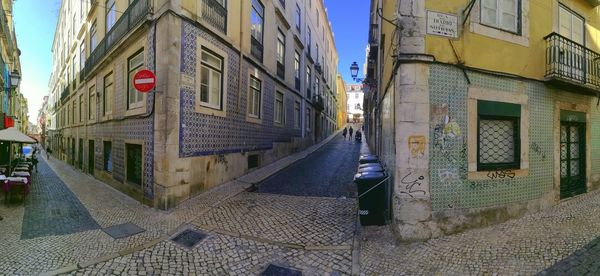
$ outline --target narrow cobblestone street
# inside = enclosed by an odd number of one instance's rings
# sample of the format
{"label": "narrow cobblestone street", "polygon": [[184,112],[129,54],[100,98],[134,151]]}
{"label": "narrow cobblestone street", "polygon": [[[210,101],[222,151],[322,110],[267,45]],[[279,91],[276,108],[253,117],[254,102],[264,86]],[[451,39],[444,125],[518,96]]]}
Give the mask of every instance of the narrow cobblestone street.
{"label": "narrow cobblestone street", "polygon": [[[14,200],[9,204],[0,204],[0,213],[5,217],[0,223],[1,238],[0,267],[3,275],[31,275],[41,273],[79,275],[259,275],[271,265],[299,271],[304,275],[348,275],[354,273],[365,275],[512,275],[516,274],[533,275],[594,275],[598,273],[598,238],[600,234],[600,194],[596,192],[576,197],[550,209],[501,224],[419,243],[397,244],[389,227],[365,227],[358,231],[356,221],[356,198],[339,197],[352,188],[351,180],[341,178],[336,182],[282,181],[276,190],[276,179],[285,179],[301,167],[316,174],[331,175],[320,162],[330,162],[332,167],[354,169],[361,146],[337,137],[312,154],[267,179],[259,192],[246,192],[249,184],[233,181],[187,201],[171,212],[163,212],[148,208],[60,161],[41,161],[39,173],[34,173],[32,193],[23,201]],[[124,223],[131,223],[141,228],[143,232],[122,238],[112,238],[106,228]],[[173,238],[189,230],[197,231],[202,237],[197,244],[189,246],[175,242]],[[319,184],[327,186],[326,192],[302,196],[287,195],[296,192],[294,185],[306,185],[305,190]],[[332,186],[344,192],[336,195]]]}

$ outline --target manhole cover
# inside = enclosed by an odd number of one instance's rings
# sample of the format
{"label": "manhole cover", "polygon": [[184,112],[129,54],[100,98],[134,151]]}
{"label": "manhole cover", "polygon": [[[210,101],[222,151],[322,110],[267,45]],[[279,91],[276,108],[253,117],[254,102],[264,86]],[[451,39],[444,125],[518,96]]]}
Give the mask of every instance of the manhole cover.
{"label": "manhole cover", "polygon": [[178,244],[188,248],[192,248],[206,237],[207,235],[201,232],[194,230],[188,229],[178,234],[178,235],[171,239],[174,242]]}
{"label": "manhole cover", "polygon": [[115,239],[118,239],[127,237],[135,235],[141,233],[145,231],[146,230],[132,223],[126,223],[122,224],[116,225],[102,229],[103,231]]}
{"label": "manhole cover", "polygon": [[271,264],[265,269],[265,271],[261,274],[264,276],[300,276],[302,275],[301,271],[288,268]]}

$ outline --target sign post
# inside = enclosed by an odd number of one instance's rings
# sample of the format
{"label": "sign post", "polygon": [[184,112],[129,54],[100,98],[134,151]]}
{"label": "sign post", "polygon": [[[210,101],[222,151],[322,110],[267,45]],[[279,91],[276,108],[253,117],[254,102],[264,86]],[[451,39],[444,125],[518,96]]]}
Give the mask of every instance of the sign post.
{"label": "sign post", "polygon": [[155,87],[156,83],[156,77],[152,71],[148,70],[141,70],[134,75],[133,82],[134,88],[140,92],[145,93],[149,92],[151,90]]}

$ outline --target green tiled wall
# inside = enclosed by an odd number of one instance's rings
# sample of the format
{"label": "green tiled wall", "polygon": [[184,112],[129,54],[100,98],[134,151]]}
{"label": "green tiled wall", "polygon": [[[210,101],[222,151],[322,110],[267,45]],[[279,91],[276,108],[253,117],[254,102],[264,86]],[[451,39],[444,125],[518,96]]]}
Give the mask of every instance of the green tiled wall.
{"label": "green tiled wall", "polygon": [[[433,121],[433,108],[447,104],[448,114],[460,127],[460,135],[453,139],[445,140],[442,147],[441,139],[436,139],[435,128],[440,122],[432,121],[430,125],[430,183],[432,206],[435,211],[446,209],[487,207],[538,198],[546,192],[551,190],[553,185],[553,163],[554,157],[553,148],[553,119],[554,99],[558,97],[567,102],[591,102],[591,97],[561,92],[556,93],[547,88],[543,83],[535,81],[522,81],[529,99],[530,109],[530,163],[529,176],[479,181],[467,181],[467,157],[466,153],[467,129],[467,82],[462,71],[452,66],[434,64],[430,66],[430,101]],[[468,75],[472,86],[485,88],[498,91],[516,91],[521,81],[511,78],[495,76],[469,71]],[[593,172],[600,172],[600,115],[594,102],[592,116],[592,156]]]}

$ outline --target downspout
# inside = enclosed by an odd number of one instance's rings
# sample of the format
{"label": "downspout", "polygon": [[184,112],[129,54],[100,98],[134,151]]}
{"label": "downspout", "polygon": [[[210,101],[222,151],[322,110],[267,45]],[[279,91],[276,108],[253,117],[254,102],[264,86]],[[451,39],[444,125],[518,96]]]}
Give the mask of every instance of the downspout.
{"label": "downspout", "polygon": [[239,43],[239,67],[238,84],[238,88],[237,111],[239,112],[241,111],[241,107],[242,75],[242,69],[243,57],[244,59],[243,52],[243,48],[242,48],[244,36],[243,20],[244,2],[246,1],[240,1],[240,14],[239,29],[240,27],[239,36],[240,34]]}

